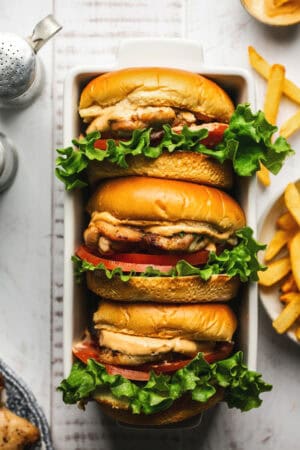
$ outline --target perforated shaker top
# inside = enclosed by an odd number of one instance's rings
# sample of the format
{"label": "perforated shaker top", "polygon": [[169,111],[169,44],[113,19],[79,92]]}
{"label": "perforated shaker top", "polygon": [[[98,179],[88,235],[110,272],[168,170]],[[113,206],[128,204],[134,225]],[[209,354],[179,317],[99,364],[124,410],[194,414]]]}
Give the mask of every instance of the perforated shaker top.
{"label": "perforated shaker top", "polygon": [[32,48],[26,40],[13,33],[0,32],[0,98],[7,99],[11,99],[17,97],[25,92],[31,85],[35,77],[36,57]]}

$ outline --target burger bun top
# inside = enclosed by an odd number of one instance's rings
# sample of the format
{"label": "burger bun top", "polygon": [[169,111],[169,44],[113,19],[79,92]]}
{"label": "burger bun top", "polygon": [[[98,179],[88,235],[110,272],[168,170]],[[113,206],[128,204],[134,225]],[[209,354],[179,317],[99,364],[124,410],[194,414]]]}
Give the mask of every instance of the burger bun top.
{"label": "burger bun top", "polygon": [[84,109],[93,106],[99,106],[105,108],[126,100],[134,107],[152,106],[157,107],[171,107],[192,112],[208,121],[228,122],[234,110],[234,105],[225,91],[213,81],[195,73],[172,68],[151,67],[129,68],[107,73],[99,76],[90,81],[87,86],[83,89],[80,100],[79,109]]}

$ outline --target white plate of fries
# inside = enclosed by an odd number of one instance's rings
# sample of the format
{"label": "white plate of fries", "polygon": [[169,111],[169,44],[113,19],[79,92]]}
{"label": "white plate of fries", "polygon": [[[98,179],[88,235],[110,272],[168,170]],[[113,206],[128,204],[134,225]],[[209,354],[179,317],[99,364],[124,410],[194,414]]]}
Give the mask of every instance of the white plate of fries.
{"label": "white plate of fries", "polygon": [[272,320],[274,329],[280,334],[286,333],[288,337],[300,345],[300,180],[294,183],[289,183],[286,187],[284,193],[275,201],[261,220],[259,228],[259,241],[267,243],[267,247],[265,251],[261,256],[261,262],[267,266],[267,271],[260,272],[259,281],[259,290],[260,298],[266,311]]}

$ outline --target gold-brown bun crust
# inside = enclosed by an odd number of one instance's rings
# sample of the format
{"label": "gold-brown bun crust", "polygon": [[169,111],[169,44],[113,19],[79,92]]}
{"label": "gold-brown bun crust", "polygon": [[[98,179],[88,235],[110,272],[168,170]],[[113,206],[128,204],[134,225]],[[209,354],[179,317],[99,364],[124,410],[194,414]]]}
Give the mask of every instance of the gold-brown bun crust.
{"label": "gold-brown bun crust", "polygon": [[95,328],[101,330],[107,330],[137,336],[144,336],[156,338],[169,339],[176,337],[192,340],[201,341],[231,341],[237,326],[237,320],[235,315],[229,306],[222,304],[196,304],[172,305],[144,303],[126,303],[102,301],[99,306],[93,317]]}
{"label": "gold-brown bun crust", "polygon": [[142,301],[172,303],[186,303],[209,302],[228,301],[236,297],[240,283],[238,277],[230,277],[226,275],[214,275],[207,281],[202,280],[199,276],[165,277],[131,277],[129,281],[125,282],[121,281],[117,276],[110,280],[99,270],[94,272],[87,272],[87,285],[89,289],[100,297],[111,300],[138,302]]}
{"label": "gold-brown bun crust", "polygon": [[224,90],[212,81],[198,74],[178,69],[154,67],[149,67],[145,68],[129,68],[107,73],[91,80],[82,92],[79,107],[81,109],[96,105],[103,107],[111,106],[125,99],[137,107],[150,106],[157,106],[159,107],[168,106],[193,112],[212,120],[223,122],[228,122],[234,110],[233,104],[231,100]]}
{"label": "gold-brown bun crust", "polygon": [[181,220],[203,222],[213,225],[217,230],[233,232],[246,224],[244,212],[235,200],[223,191],[210,187],[182,181],[143,177],[127,177],[105,181],[95,192],[88,203],[88,212],[107,212],[118,219],[123,219],[151,221],[156,220],[175,222]]}
{"label": "gold-brown bun crust", "polygon": [[168,153],[164,153],[159,157],[155,159],[147,158],[141,155],[127,157],[128,168],[124,168],[105,160],[100,163],[91,160],[88,166],[88,177],[90,185],[95,185],[102,179],[135,175],[171,179],[187,181],[202,184],[209,185],[223,189],[230,189],[233,183],[232,166],[227,160],[222,164],[212,158],[210,158],[205,155],[191,152],[178,151],[172,154]]}
{"label": "gold-brown bun crust", "polygon": [[132,425],[141,426],[164,426],[174,424],[189,419],[214,406],[224,398],[224,391],[221,389],[217,389],[216,394],[206,402],[202,403],[192,400],[190,396],[186,395],[175,401],[169,409],[151,415],[139,414],[132,414],[126,406],[118,401],[118,400],[108,396],[103,397],[99,396],[96,400],[100,405],[103,412],[112,418],[120,422]]}

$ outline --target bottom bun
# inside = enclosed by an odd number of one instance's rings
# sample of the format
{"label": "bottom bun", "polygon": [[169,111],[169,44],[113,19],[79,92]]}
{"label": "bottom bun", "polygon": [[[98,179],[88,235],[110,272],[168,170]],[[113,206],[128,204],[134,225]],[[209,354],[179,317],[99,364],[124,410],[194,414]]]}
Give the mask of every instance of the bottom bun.
{"label": "bottom bun", "polygon": [[118,404],[117,401],[107,395],[103,398],[97,397],[96,401],[101,405],[103,412],[112,418],[122,423],[137,426],[154,426],[156,427],[169,425],[184,421],[193,417],[212,407],[223,399],[224,394],[223,390],[218,389],[215,395],[206,402],[202,403],[192,400],[190,395],[186,395],[175,401],[169,409],[150,415],[142,414],[132,414],[129,410],[123,403]]}
{"label": "bottom bun", "polygon": [[129,281],[124,282],[117,276],[110,280],[100,271],[94,272],[87,272],[87,285],[90,290],[105,299],[123,301],[148,301],[159,302],[182,303],[201,302],[228,301],[236,296],[240,284],[238,277],[230,277],[226,275],[213,275],[207,282],[196,276],[172,277],[132,277]]}
{"label": "bottom bun", "polygon": [[127,157],[128,168],[123,168],[107,161],[102,161],[101,165],[97,161],[89,163],[88,170],[89,183],[93,185],[99,183],[99,181],[105,178],[110,178],[134,175],[144,176],[168,179],[183,180],[216,187],[223,189],[230,189],[232,186],[232,168],[228,161],[221,164],[216,160],[199,153],[178,151],[174,153],[164,153],[159,157],[155,159],[147,158],[141,155],[131,157]]}

